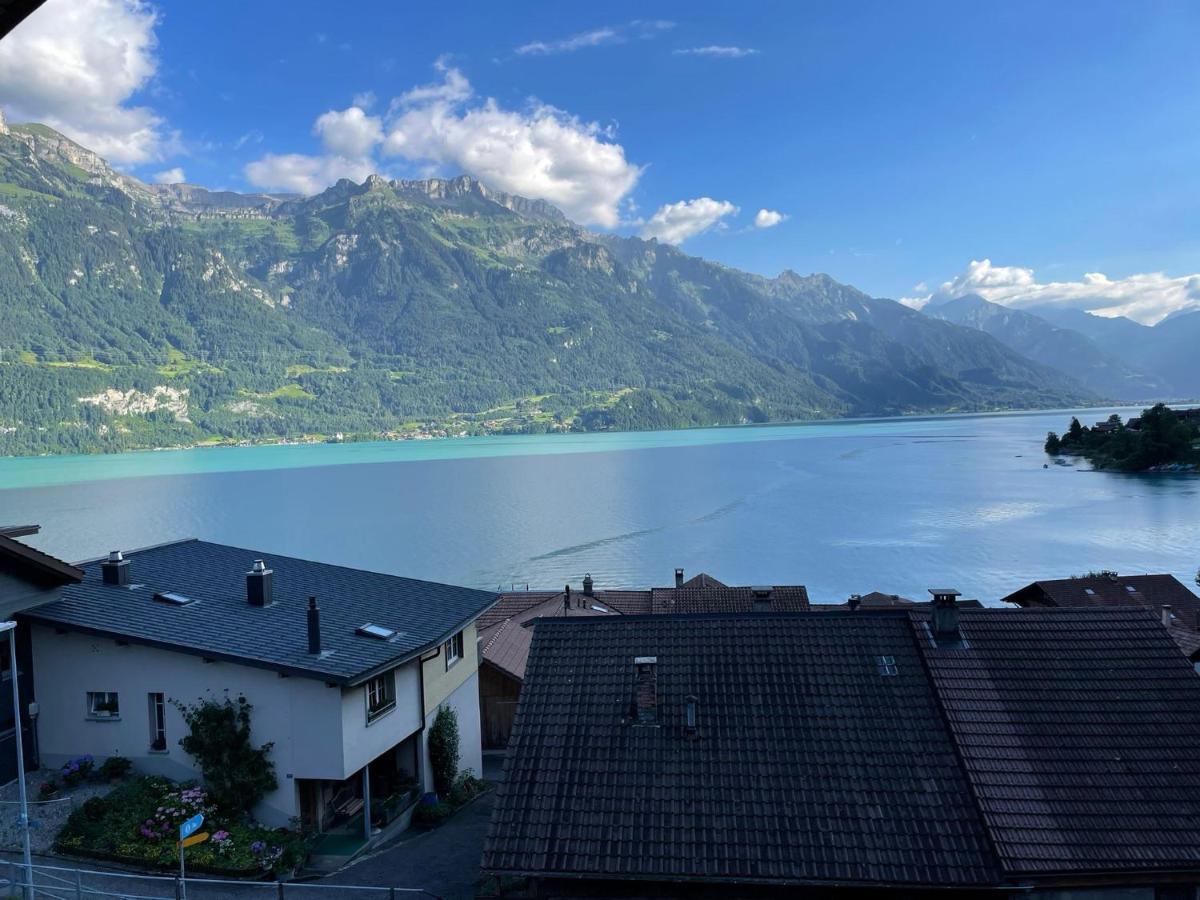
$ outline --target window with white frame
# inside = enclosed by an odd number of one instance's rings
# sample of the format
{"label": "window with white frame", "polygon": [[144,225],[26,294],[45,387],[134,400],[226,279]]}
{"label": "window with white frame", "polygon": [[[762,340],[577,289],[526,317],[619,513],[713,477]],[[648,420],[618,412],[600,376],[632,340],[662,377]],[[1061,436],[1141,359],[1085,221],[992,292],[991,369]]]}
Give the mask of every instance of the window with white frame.
{"label": "window with white frame", "polygon": [[117,692],[109,692],[101,691],[97,692],[89,691],[87,695],[87,718],[99,720],[116,719],[120,717],[119,698]]}
{"label": "window with white frame", "polygon": [[390,711],[394,708],[396,703],[395,692],[395,675],[394,671],[375,677],[366,683],[367,721],[369,723]]}
{"label": "window with white frame", "polygon": [[444,643],[443,650],[445,657],[445,663],[447,671],[463,657],[463,632],[459,631]]}
{"label": "window with white frame", "polygon": [[167,752],[167,747],[165,728],[165,697],[164,693],[150,692],[148,696],[150,750],[156,752]]}

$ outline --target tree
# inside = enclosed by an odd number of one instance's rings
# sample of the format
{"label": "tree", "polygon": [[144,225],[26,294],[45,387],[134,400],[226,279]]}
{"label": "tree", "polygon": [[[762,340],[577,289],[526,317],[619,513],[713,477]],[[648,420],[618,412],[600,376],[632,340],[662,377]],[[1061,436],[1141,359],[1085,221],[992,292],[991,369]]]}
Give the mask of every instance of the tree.
{"label": "tree", "polygon": [[245,697],[239,695],[236,700],[226,697],[222,703],[212,698],[205,698],[191,706],[175,702],[191,732],[178,743],[197,762],[210,795],[219,808],[227,814],[238,816],[246,814],[269,793],[278,788],[274,764],[268,757],[274,744],[267,743],[255,748],[251,741],[250,715],[252,707]]}
{"label": "tree", "polygon": [[1057,455],[1061,449],[1061,440],[1055,431],[1049,431],[1044,446],[1045,453],[1052,455]]}
{"label": "tree", "polygon": [[1085,430],[1076,416],[1072,418],[1067,434],[1067,438],[1073,443],[1077,443],[1082,437]]}
{"label": "tree", "polygon": [[429,753],[435,791],[440,798],[448,798],[458,773],[459,754],[459,735],[456,711],[449,706],[441,706],[429,733]]}

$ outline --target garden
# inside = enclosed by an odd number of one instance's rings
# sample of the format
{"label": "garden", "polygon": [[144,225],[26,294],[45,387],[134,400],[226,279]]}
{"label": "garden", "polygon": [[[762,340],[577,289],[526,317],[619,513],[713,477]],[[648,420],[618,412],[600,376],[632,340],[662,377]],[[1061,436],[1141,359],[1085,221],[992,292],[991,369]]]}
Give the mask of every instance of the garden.
{"label": "garden", "polygon": [[[259,876],[292,872],[302,865],[312,845],[311,835],[290,829],[270,829],[254,822],[249,813],[277,784],[268,743],[255,748],[250,739],[250,705],[244,697],[219,701],[207,699],[191,706],[178,705],[190,730],[179,744],[196,762],[205,784],[173,782],[157,775],[129,777],[130,761],[114,756],[97,768],[89,755],[68,761],[60,773],[64,785],[73,786],[93,778],[122,781],[108,795],[89,798],[71,814],[54,843],[55,852],[151,868],[171,869],[178,865],[178,826],[199,813],[211,838],[186,850],[191,870],[220,876]],[[53,779],[42,786],[42,795],[53,795],[58,789]]]}
{"label": "garden", "polygon": [[414,812],[412,821],[415,826],[429,828],[437,827],[488,787],[488,783],[475,776],[470,769],[458,771],[460,758],[457,716],[453,708],[444,706],[439,710],[429,733],[429,756],[435,792],[424,796]]}

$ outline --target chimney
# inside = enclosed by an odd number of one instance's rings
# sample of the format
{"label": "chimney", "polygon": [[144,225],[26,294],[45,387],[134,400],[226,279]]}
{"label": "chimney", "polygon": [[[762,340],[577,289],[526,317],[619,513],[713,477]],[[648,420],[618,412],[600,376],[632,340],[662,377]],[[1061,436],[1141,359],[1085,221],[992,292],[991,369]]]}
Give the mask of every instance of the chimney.
{"label": "chimney", "polygon": [[935,588],[928,591],[933,595],[932,628],[934,638],[937,643],[954,643],[960,641],[959,626],[959,612],[956,605],[956,598],[961,595],[959,591],[951,588]]}
{"label": "chimney", "polygon": [[698,716],[698,698],[692,694],[686,697],[685,718],[685,735],[689,737],[696,737],[698,726],[697,722]]}
{"label": "chimney", "polygon": [[756,586],[751,588],[753,596],[752,610],[755,612],[770,612],[773,606],[772,601],[773,588],[769,586]]}
{"label": "chimney", "polygon": [[684,568],[675,568],[675,588],[682,588],[684,581]]}
{"label": "chimney", "polygon": [[569,613],[571,598],[571,588],[569,584],[567,584],[564,589],[564,615]]}
{"label": "chimney", "polygon": [[129,584],[129,561],[123,558],[121,551],[114,550],[109,553],[108,559],[101,563],[101,569],[103,583],[108,585],[125,586]]}
{"label": "chimney", "polygon": [[584,596],[589,598],[594,597],[594,583],[590,573],[584,575],[583,584],[583,592]]}
{"label": "chimney", "polygon": [[634,658],[635,674],[634,699],[634,725],[657,726],[657,656],[643,656]]}
{"label": "chimney", "polygon": [[848,606],[851,612],[856,611],[861,604],[861,595],[853,594],[848,598]]}
{"label": "chimney", "polygon": [[320,614],[316,597],[310,597],[308,602],[307,619],[308,654],[319,655],[322,651],[320,624]]}
{"label": "chimney", "polygon": [[250,605],[265,607],[272,605],[273,601],[273,571],[267,568],[264,561],[260,559],[254,561],[252,570],[246,573],[247,600]]}
{"label": "chimney", "polygon": [[1168,604],[1163,604],[1161,611],[1162,623],[1165,627],[1169,627],[1171,625],[1172,615],[1172,606]]}

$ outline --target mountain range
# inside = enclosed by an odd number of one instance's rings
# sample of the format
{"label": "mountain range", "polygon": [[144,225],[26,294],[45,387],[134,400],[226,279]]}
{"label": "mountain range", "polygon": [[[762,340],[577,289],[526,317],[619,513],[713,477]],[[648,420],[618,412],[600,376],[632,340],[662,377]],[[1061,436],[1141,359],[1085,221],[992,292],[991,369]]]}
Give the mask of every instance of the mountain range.
{"label": "mountain range", "polygon": [[[1035,349],[1032,324],[992,325],[995,314],[972,316],[956,307],[922,313],[816,274],[766,278],[687,255],[669,244],[587,232],[545,202],[498,193],[471,179],[341,181],[315,197],[249,194],[147,184],[113,170],[101,158],[43,125],[0,125],[0,453],[83,452],[247,440],[535,431],[658,428],[834,417],[1080,405],[1132,391],[1150,396],[1176,383],[1075,328]],[[1096,359],[1076,364],[1080,345]]]}

